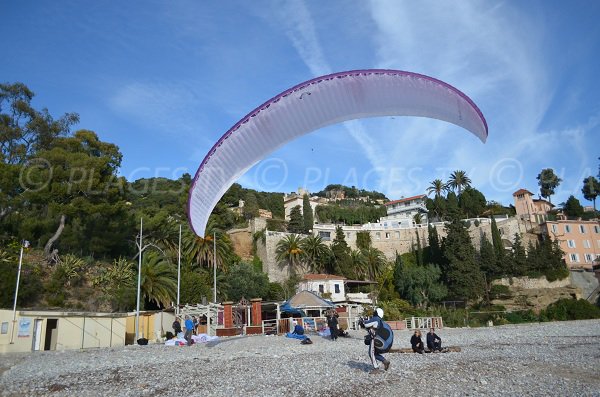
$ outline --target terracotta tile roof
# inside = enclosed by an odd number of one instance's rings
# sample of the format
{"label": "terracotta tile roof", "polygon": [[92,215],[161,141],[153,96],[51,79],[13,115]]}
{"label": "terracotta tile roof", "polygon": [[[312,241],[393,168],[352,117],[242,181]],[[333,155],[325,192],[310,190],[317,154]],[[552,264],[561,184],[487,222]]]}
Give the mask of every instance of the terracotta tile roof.
{"label": "terracotta tile roof", "polygon": [[521,194],[525,194],[527,193],[533,196],[533,195],[534,194],[529,191],[525,189],[520,189],[513,193],[513,196],[516,196]]}
{"label": "terracotta tile roof", "polygon": [[544,202],[548,204],[553,207],[554,207],[556,206],[547,200],[539,198],[540,199],[534,199],[531,201],[536,202]]}
{"label": "terracotta tile roof", "polygon": [[426,195],[422,194],[424,195],[419,195],[392,201],[389,202],[384,204],[386,206],[413,200],[426,197]]}
{"label": "terracotta tile roof", "polygon": [[307,274],[303,276],[304,281],[305,280],[345,280],[346,278],[342,276],[326,274]]}

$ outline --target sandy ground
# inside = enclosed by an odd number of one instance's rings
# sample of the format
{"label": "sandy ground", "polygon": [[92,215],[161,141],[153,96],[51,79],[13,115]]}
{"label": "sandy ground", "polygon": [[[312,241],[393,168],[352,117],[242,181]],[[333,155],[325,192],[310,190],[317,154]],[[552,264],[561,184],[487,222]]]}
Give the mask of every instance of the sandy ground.
{"label": "sandy ground", "polygon": [[[351,337],[334,342],[312,335],[313,345],[301,345],[299,341],[279,336],[261,336],[224,338],[217,342],[186,347],[171,347],[155,345],[59,352],[40,352],[21,354],[7,354],[0,356],[0,392],[2,396],[71,396],[175,396],[364,396],[377,392],[384,396],[449,396],[479,395],[542,396],[550,395],[573,396],[600,396],[600,320],[503,326],[486,328],[438,330],[444,345],[461,346],[461,353],[429,354],[386,354],[392,365],[388,372],[372,375],[362,331],[351,332]],[[396,331],[394,347],[409,347],[410,331]]]}

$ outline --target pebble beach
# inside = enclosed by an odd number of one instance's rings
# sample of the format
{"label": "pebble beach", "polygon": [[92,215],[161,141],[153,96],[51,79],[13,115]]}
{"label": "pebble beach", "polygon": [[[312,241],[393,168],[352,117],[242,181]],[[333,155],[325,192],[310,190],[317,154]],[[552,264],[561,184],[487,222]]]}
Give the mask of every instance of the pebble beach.
{"label": "pebble beach", "polygon": [[[454,396],[477,395],[502,396],[600,396],[600,320],[582,321],[435,330],[446,346],[460,346],[461,352],[426,354],[387,353],[386,357],[392,362],[389,371],[372,375],[363,339],[364,331],[350,331],[351,338],[341,338],[334,342],[315,335],[310,336],[314,344],[301,346],[300,341],[279,336],[255,336],[223,338],[215,342],[180,347],[158,344],[89,350],[5,354],[0,356],[0,395],[5,396],[225,396],[354,396],[371,395],[376,392],[383,396]],[[395,331],[394,348],[409,347],[410,331]]]}

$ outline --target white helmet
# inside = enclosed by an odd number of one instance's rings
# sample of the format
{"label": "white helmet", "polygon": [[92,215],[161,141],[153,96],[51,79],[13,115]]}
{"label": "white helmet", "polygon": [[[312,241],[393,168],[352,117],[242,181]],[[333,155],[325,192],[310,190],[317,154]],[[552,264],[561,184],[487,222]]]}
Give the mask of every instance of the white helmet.
{"label": "white helmet", "polygon": [[383,309],[379,308],[377,308],[376,311],[377,315],[381,318],[383,318],[384,314],[384,313]]}

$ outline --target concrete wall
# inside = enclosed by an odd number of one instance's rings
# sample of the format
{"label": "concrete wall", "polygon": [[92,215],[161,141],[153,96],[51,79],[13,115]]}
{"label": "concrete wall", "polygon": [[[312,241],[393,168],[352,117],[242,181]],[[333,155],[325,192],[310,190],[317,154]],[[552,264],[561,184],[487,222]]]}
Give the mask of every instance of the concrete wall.
{"label": "concrete wall", "polygon": [[[419,225],[413,228],[388,228],[388,229],[376,227],[369,229],[365,226],[343,226],[346,241],[351,249],[357,249],[356,242],[356,238],[357,232],[369,232],[371,236],[372,246],[382,251],[388,260],[394,260],[396,252],[403,254],[411,251],[413,246],[416,246],[418,233],[422,247],[428,246],[428,229],[427,225]],[[497,220],[497,225],[502,238],[512,242],[516,233],[520,233],[525,231],[524,225],[516,218],[509,218]],[[482,218],[479,222],[479,226],[475,226],[475,221],[470,221],[471,225],[468,230],[474,246],[479,249],[481,237],[484,233],[490,241],[491,239],[491,222],[486,218]],[[330,231],[332,240],[324,242],[329,245],[335,236],[335,226],[331,225],[315,225],[314,229],[315,235],[322,231]],[[440,239],[446,236],[445,226],[442,223],[433,225],[436,229]]]}
{"label": "concrete wall", "polygon": [[[347,243],[352,249],[356,249],[356,235],[358,231],[367,231],[371,234],[372,246],[382,251],[388,260],[394,260],[396,252],[403,254],[411,251],[416,242],[416,236],[418,232],[422,247],[428,246],[428,233],[427,224],[420,227],[405,229],[380,229],[366,230],[361,226],[343,227]],[[280,266],[276,260],[276,244],[289,233],[268,231],[266,235],[266,240],[264,244],[260,240],[257,244],[257,254],[263,263],[263,270],[269,277],[270,281],[282,282],[289,277],[289,270],[287,266]],[[512,242],[516,233],[523,233],[525,229],[524,224],[516,218],[509,218],[497,220],[497,225],[502,238]],[[481,237],[484,233],[491,242],[491,224],[488,219],[482,220],[478,227],[473,220],[468,230],[474,246],[479,249]],[[336,228],[332,225],[315,225],[314,231],[315,235],[324,230],[331,231],[333,240]],[[445,226],[440,224],[435,226],[441,239],[446,235]],[[325,244],[330,245],[332,241],[325,241]],[[389,233],[387,239],[385,233]],[[379,232],[379,238],[376,237]]]}

